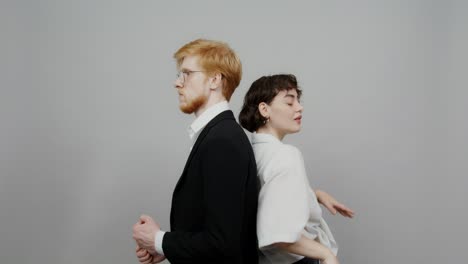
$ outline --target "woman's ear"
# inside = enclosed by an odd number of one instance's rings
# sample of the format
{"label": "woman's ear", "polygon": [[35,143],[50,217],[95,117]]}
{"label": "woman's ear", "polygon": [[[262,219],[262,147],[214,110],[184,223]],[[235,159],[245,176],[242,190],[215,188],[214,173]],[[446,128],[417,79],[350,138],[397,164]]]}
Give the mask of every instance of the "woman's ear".
{"label": "woman's ear", "polygon": [[266,119],[270,118],[269,117],[269,108],[268,104],[264,103],[266,102],[262,102],[258,105],[258,109],[261,115]]}

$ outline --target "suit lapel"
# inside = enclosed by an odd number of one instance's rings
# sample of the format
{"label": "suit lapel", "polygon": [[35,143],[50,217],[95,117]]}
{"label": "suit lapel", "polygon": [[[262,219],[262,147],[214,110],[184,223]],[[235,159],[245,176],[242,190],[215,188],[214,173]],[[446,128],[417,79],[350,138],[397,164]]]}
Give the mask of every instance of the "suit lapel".
{"label": "suit lapel", "polygon": [[235,120],[233,113],[230,109],[218,114],[218,115],[210,121],[200,133],[190,153],[186,163],[182,174],[177,183],[175,188],[174,193],[179,189],[187,173],[187,170],[190,164],[193,157],[196,153],[201,143],[204,139],[212,127],[222,120],[227,119],[231,119]]}

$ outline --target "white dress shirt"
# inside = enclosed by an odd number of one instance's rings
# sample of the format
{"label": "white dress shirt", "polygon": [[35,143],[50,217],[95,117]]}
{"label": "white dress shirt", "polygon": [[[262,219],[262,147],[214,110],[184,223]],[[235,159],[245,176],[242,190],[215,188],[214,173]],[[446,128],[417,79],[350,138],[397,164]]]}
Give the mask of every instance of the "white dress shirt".
{"label": "white dress shirt", "polygon": [[199,116],[195,119],[188,129],[189,136],[192,141],[192,148],[195,143],[199,135],[205,126],[215,117],[219,114],[227,110],[230,110],[229,105],[227,101],[223,101],[213,105],[207,109]]}
{"label": "white dress shirt", "polygon": [[329,248],[336,255],[338,247],[328,226],[322,217],[322,212],[315,195],[309,184],[302,155],[296,147],[283,143],[273,135],[260,133],[252,133],[252,144],[257,164],[258,176],[261,184],[257,216],[257,231],[259,246],[264,256],[260,259],[260,263],[291,264],[303,258],[303,256],[288,253],[270,245],[280,242],[294,243],[303,235],[319,242]]}
{"label": "white dress shirt", "polygon": [[[189,136],[192,141],[191,150],[194,145],[199,135],[205,126],[214,118],[221,113],[227,110],[230,110],[229,105],[227,101],[223,101],[211,106],[207,109],[199,116],[192,122],[188,129]],[[155,236],[155,248],[157,253],[164,256],[162,245],[163,239],[165,232],[159,229]]]}

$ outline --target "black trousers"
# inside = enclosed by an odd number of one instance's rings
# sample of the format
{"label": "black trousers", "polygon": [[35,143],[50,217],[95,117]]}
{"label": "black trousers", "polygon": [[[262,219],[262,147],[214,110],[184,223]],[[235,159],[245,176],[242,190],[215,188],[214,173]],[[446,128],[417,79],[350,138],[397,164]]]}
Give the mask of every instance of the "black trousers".
{"label": "black trousers", "polygon": [[319,260],[315,259],[312,259],[305,257],[304,258],[298,261],[293,263],[294,264],[319,264]]}

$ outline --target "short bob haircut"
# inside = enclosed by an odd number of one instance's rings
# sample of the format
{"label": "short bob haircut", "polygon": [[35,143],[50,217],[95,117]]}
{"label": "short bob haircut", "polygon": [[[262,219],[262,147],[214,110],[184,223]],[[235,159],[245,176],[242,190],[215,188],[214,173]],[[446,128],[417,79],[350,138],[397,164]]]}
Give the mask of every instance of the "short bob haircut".
{"label": "short bob haircut", "polygon": [[263,102],[269,105],[280,91],[295,89],[297,92],[299,99],[302,93],[298,86],[296,78],[293,74],[276,74],[278,75],[264,76],[254,81],[245,96],[242,108],[239,117],[239,121],[242,127],[243,127],[250,132],[254,132],[265,124],[266,120],[260,113],[258,108],[259,104]]}
{"label": "short bob haircut", "polygon": [[174,55],[179,69],[183,61],[186,56],[197,56],[199,59],[199,63],[203,70],[211,74],[220,73],[222,76],[223,86],[222,95],[229,101],[232,95],[239,84],[242,76],[242,67],[240,59],[232,49],[225,43],[217,41],[202,39],[197,39],[182,46]]}

